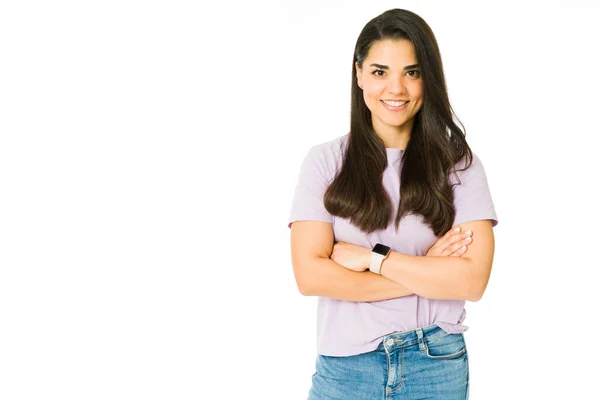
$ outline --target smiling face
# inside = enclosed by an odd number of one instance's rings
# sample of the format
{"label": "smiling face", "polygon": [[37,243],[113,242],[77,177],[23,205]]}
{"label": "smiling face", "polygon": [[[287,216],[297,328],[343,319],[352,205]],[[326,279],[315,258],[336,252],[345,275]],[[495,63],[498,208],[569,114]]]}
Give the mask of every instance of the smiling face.
{"label": "smiling face", "polygon": [[409,40],[402,39],[398,40],[387,39],[374,42],[363,62],[362,69],[356,63],[357,83],[362,89],[365,103],[371,112],[373,128],[379,137],[384,141],[385,147],[405,148],[408,143],[414,122],[414,117],[421,108],[423,101],[423,83],[413,45]]}

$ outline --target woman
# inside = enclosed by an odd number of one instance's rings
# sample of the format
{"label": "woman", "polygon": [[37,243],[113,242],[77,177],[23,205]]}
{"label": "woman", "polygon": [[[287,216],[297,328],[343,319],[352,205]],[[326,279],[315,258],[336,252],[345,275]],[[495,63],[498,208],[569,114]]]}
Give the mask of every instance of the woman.
{"label": "woman", "polygon": [[454,123],[447,93],[440,54],[434,34],[423,19],[408,10],[392,9],[366,23],[355,46],[352,75],[351,126],[348,134],[311,148],[302,165],[290,215],[292,263],[299,291],[304,295],[319,296],[316,372],[313,376],[309,399],[464,399],[468,397],[468,358],[463,335],[466,300],[476,301],[482,297],[490,275],[494,250],[493,228],[498,222],[482,162],[470,150],[463,131]]}

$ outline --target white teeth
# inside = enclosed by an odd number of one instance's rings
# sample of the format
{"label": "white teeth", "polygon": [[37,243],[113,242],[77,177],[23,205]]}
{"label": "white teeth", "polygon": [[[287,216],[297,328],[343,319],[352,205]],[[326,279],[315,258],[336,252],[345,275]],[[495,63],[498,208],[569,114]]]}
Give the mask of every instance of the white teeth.
{"label": "white teeth", "polygon": [[392,106],[397,107],[401,106],[407,103],[407,101],[389,101],[381,100],[386,104]]}

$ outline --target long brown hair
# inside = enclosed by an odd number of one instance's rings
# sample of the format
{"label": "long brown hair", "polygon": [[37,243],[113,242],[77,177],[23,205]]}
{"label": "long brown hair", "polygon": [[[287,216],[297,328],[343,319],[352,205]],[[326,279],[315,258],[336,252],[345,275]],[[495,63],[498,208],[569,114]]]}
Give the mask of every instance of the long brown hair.
{"label": "long brown hair", "polygon": [[330,214],[344,218],[350,218],[350,222],[366,233],[386,228],[394,217],[391,202],[383,186],[382,177],[387,164],[387,155],[383,142],[373,130],[370,110],[366,105],[356,78],[356,62],[362,69],[363,62],[374,42],[387,39],[407,39],[413,44],[423,80],[423,106],[415,115],[410,139],[401,159],[401,173],[400,200],[394,222],[397,230],[402,217],[410,213],[420,214],[438,237],[452,228],[455,216],[453,189],[448,177],[457,162],[466,156],[465,170],[471,165],[473,156],[465,138],[465,129],[461,122],[456,118],[462,129],[453,121],[454,112],[449,101],[438,44],[431,29],[423,19],[415,13],[401,9],[391,9],[369,21],[360,33],[355,47],[352,68],[350,131],[341,169],[326,191],[324,197],[324,206]]}

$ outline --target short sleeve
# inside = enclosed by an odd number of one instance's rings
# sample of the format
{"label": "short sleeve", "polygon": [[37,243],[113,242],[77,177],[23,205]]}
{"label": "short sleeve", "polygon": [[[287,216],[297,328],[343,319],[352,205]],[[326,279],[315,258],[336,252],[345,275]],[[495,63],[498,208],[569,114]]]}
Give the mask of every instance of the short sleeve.
{"label": "short sleeve", "polygon": [[[479,157],[473,153],[473,161],[470,167],[463,171],[457,171],[460,183],[455,179],[451,181],[454,183],[459,183],[454,186],[454,204],[456,211],[454,226],[468,221],[490,219],[494,228],[498,223],[498,219],[490,192],[486,175],[483,165]],[[464,168],[464,161],[460,161],[456,168],[456,170]]]}
{"label": "short sleeve", "polygon": [[333,216],[325,209],[323,197],[326,190],[330,183],[329,175],[326,161],[322,150],[322,146],[314,146],[309,151],[305,157],[301,165],[297,183],[294,194],[288,220],[288,227],[291,227],[292,222],[302,220],[312,220],[333,223]]}

